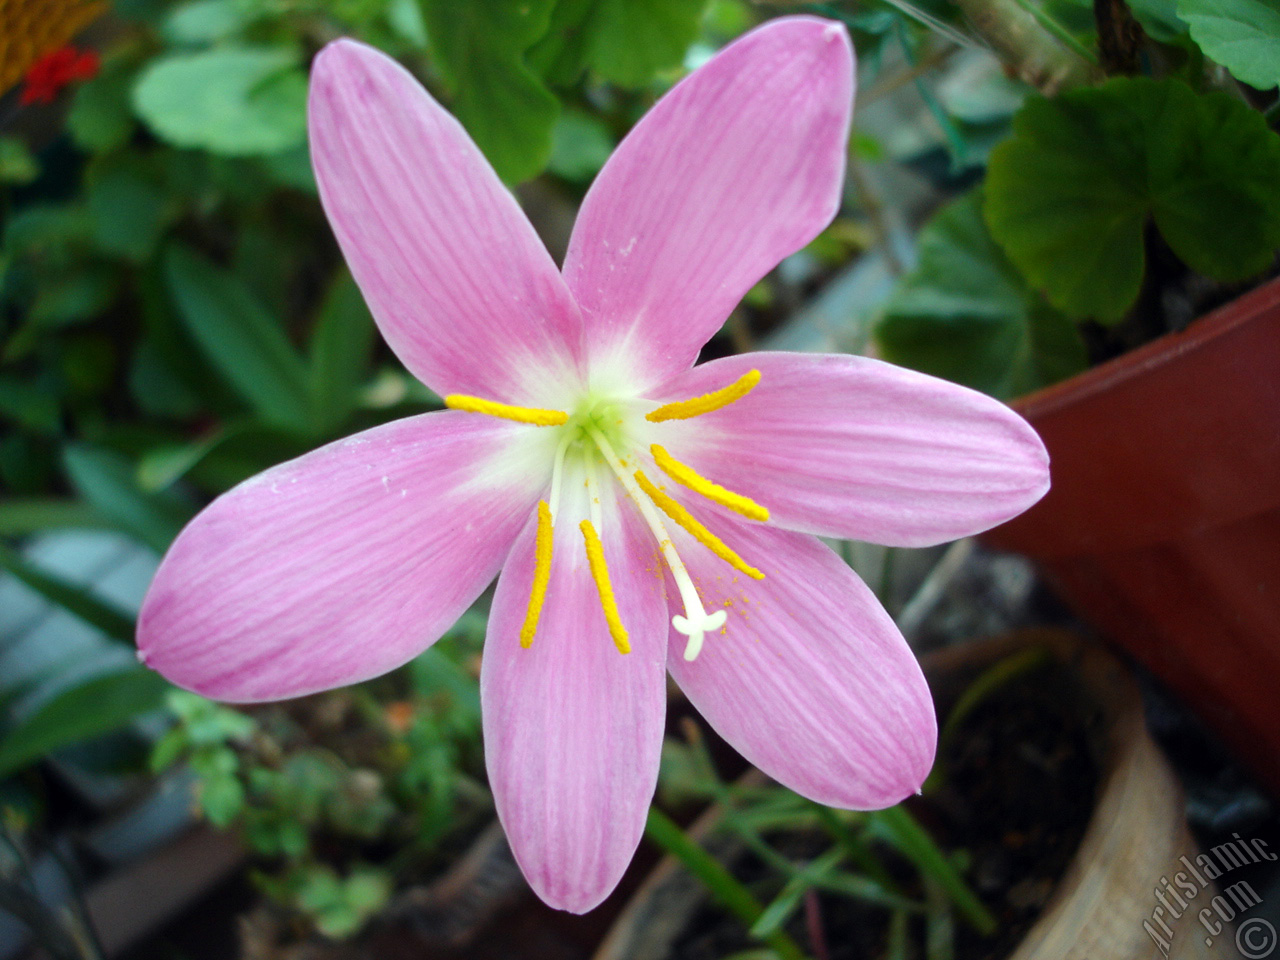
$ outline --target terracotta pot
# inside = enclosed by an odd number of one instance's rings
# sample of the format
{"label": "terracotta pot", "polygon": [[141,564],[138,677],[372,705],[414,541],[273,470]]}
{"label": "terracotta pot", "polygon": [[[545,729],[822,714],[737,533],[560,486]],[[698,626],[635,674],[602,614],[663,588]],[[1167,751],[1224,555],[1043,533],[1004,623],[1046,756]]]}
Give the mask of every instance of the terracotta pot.
{"label": "terracotta pot", "polygon": [[1063,597],[1080,613],[1177,691],[1275,792],[1280,789],[1280,281],[1272,281],[1176,333],[1013,404],[1036,427],[1050,452],[1053,487],[1043,501],[1021,516],[984,536],[989,544],[1034,558]]}
{"label": "terracotta pot", "polygon": [[[1173,960],[1239,960],[1229,929],[1207,945],[1196,915],[1216,895],[1212,885],[1201,889],[1178,920],[1164,917],[1174,931],[1165,954],[1144,927],[1158,905],[1154,893],[1162,877],[1172,877],[1182,868],[1178,857],[1196,858],[1196,845],[1186,826],[1180,786],[1145,728],[1141,697],[1128,671],[1114,656],[1068,633],[1027,630],[1011,637],[950,648],[922,660],[932,688],[946,698],[964,688],[984,667],[1033,646],[1045,648],[1055,659],[1074,668],[1082,694],[1098,721],[1089,728],[1090,750],[1100,758],[1101,775],[1094,810],[1079,846],[1041,915],[1008,960],[1147,960],[1158,955]],[[705,899],[705,891],[670,857],[663,860],[624,910],[593,960],[664,960]],[[725,853],[713,845],[724,840],[710,833],[720,814],[713,808],[689,830],[718,855]]]}

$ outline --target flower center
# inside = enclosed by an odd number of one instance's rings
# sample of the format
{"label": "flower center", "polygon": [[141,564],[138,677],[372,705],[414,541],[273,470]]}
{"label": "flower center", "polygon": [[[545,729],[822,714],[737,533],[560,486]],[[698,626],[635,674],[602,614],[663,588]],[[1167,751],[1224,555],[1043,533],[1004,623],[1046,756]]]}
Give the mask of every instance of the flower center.
{"label": "flower center", "polygon": [[[522,647],[532,645],[550,581],[553,531],[560,509],[566,471],[586,478],[589,517],[579,522],[589,567],[612,638],[620,653],[630,652],[629,638],[619,613],[598,531],[603,527],[597,472],[601,461],[616,478],[640,512],[670,570],[683,604],[685,614],[672,616],[673,627],[688,638],[684,658],[691,661],[698,656],[707,633],[724,627],[728,615],[723,609],[708,613],[663,521],[663,514],[715,555],[752,579],[763,579],[764,574],[744,560],[640,470],[637,439],[628,427],[635,419],[637,401],[587,396],[571,412],[513,406],[464,395],[446,396],[446,407],[499,417],[536,426],[556,428],[560,434],[554,455],[548,499],[539,502],[534,571],[530,600],[520,635]],[[713,483],[654,443],[649,448],[655,466],[678,484],[749,519],[763,522],[768,520],[768,510],[748,498]],[[723,408],[748,394],[761,379],[754,369],[726,387],[692,399],[665,404],[649,411],[644,419],[651,423],[696,417]]]}

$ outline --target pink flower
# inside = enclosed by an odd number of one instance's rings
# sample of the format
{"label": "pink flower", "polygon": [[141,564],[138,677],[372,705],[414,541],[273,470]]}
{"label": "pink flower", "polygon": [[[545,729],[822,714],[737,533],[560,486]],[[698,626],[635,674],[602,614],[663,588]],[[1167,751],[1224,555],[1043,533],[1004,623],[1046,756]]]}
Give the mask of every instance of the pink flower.
{"label": "pink flower", "polygon": [[916,791],[930,767],[937,737],[930,696],[910,649],[869,590],[814,534],[905,546],[933,544],[984,530],[1024,510],[1048,489],[1046,452],[1031,428],[1002,404],[969,390],[863,357],[757,353],[692,366],[700,349],[751,285],[830,222],[839,205],[853,89],[852,50],[843,27],[810,17],[779,18],[730,45],[661,100],[618,148],[585,198],[562,273],[461,127],[393,60],[349,40],[332,43],[315,60],[310,97],[310,136],[321,197],[341,246],[385,337],[405,365],[453,407],[369,430],[268,470],[214,501],[173,543],[139,618],[143,659],[177,684],[225,701],[287,698],[372,677],[402,664],[435,641],[498,575],[481,674],[487,765],[499,814],[527,879],[548,904],[582,913],[611,892],[637,846],[656,783],[669,671],[710,724],[759,768],[809,798],[845,808],[883,808]]}

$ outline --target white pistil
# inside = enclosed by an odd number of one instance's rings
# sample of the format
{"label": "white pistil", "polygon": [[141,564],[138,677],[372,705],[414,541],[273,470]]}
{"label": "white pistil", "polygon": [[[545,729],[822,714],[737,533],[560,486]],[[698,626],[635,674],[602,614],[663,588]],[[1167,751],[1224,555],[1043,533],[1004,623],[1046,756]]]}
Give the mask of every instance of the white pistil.
{"label": "white pistil", "polygon": [[698,656],[704,641],[706,632],[721,628],[728,617],[724,610],[707,613],[688,572],[677,552],[657,510],[623,465],[607,440],[598,429],[588,426],[587,431],[629,495],[634,500],[657,542],[674,578],[685,608],[685,616],[673,615],[672,623],[676,630],[689,638],[683,658],[691,662]]}
{"label": "white pistil", "polygon": [[572,432],[567,432],[558,445],[554,459],[550,490],[548,500],[548,504],[552,522],[557,518],[563,477],[563,467],[568,447],[573,438]]}

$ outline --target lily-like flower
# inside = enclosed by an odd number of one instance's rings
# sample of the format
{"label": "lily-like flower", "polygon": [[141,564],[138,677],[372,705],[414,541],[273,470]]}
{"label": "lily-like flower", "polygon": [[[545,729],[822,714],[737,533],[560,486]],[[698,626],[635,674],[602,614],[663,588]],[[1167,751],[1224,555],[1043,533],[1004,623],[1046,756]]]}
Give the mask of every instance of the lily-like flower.
{"label": "lily-like flower", "polygon": [[931,766],[937,733],[930,696],[916,661],[892,621],[860,579],[814,534],[917,547],[980,532],[1024,510],[1048,489],[1047,454],[1031,428],[1001,403],[967,389],[863,357],[758,353],[692,366],[699,351],[753,283],[828,225],[839,206],[853,90],[852,47],[842,26],[810,17],[777,19],[734,42],[669,92],[620,144],[585,198],[561,272],[463,129],[394,61],[351,40],[322,50],[311,74],[310,141],[321,197],[342,249],[384,336],[403,363],[453,408],[382,425],[268,470],[217,499],[180,534],[158,571],[139,618],[141,658],[177,684],[226,702],[286,698],[371,678],[404,663],[435,641],[499,574],[480,671],[486,760],[498,812],[526,878],[548,904],[582,913],[612,891],[637,846],[657,779],[668,671],[717,732],[762,770],[805,796],[836,807],[870,809],[893,804],[917,789]]}

